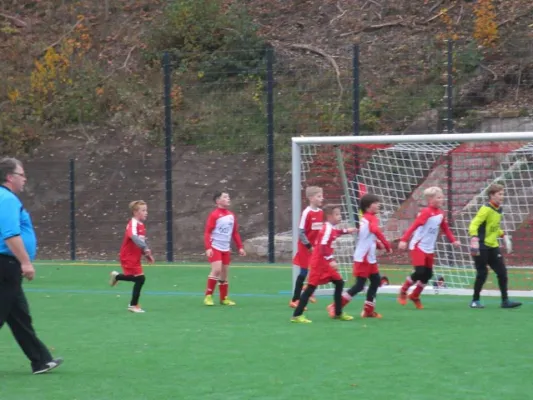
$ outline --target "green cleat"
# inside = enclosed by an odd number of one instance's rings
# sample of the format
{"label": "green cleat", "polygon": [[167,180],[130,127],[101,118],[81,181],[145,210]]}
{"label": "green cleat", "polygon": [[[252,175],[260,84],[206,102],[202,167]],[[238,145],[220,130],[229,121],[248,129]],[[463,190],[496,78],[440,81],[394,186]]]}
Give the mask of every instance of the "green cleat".
{"label": "green cleat", "polygon": [[296,323],[305,323],[303,324],[311,323],[312,321],[308,319],[303,315],[299,315],[301,316],[292,317],[291,320],[291,322]]}
{"label": "green cleat", "polygon": [[342,313],[341,315],[333,317],[335,319],[343,321],[350,321],[354,319],[354,317],[346,314],[347,313]]}
{"label": "green cleat", "polygon": [[209,306],[214,306],[214,304],[213,300],[212,295],[206,295],[204,299],[204,305]]}
{"label": "green cleat", "polygon": [[235,306],[236,304],[236,303],[226,297],[223,301],[222,299],[220,303],[222,305],[231,306]]}

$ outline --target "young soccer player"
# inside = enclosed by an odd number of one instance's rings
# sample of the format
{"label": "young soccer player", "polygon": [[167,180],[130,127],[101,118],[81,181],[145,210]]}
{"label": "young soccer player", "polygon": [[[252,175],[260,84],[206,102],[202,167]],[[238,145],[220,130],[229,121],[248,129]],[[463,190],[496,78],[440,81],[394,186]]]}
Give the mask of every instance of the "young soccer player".
{"label": "young soccer player", "polygon": [[502,217],[502,209],[501,205],[504,198],[504,186],[497,184],[491,184],[487,190],[489,202],[481,207],[476,215],[471,222],[469,228],[469,234],[471,237],[470,245],[475,264],[476,274],[473,297],[470,308],[485,308],[480,302],[480,294],[488,275],[487,264],[496,273],[501,294],[501,308],[512,308],[519,307],[522,303],[512,301],[508,299],[508,282],[507,269],[505,265],[504,260],[499,248],[498,238],[503,237],[506,244],[506,249],[509,254],[512,250],[512,246],[510,238],[505,234],[500,225]]}
{"label": "young soccer player", "polygon": [[[417,309],[423,309],[420,296],[426,285],[433,275],[433,271],[434,255],[436,242],[441,230],[444,232],[450,242],[456,247],[460,247],[460,242],[456,240],[448,224],[443,211],[441,208],[444,202],[444,195],[442,189],[438,187],[430,187],[425,190],[423,194],[427,202],[427,207],[421,210],[414,222],[407,230],[401,238],[398,247],[401,251],[407,249],[407,242],[410,238],[409,247],[412,264],[414,268],[414,272],[409,276],[406,279],[400,290],[398,301],[401,305],[405,305],[408,298],[412,301]],[[407,293],[409,289],[413,284],[417,284],[412,293],[408,297]]]}
{"label": "young soccer player", "polygon": [[[375,311],[375,299],[381,280],[376,257],[376,248],[385,249],[387,252],[392,253],[392,248],[379,227],[379,222],[377,217],[380,207],[380,199],[376,195],[368,193],[362,196],[360,200],[360,208],[363,213],[360,223],[358,238],[354,254],[353,274],[356,279],[355,284],[346,292],[342,296],[342,307],[346,306],[352,299],[355,295],[363,290],[368,279],[370,282],[361,316],[364,318],[381,318],[382,316]],[[330,317],[335,317],[335,305],[331,304],[327,307]]]}
{"label": "young soccer player", "polygon": [[126,230],[119,254],[120,261],[123,272],[122,274],[116,271],[112,271],[110,275],[110,285],[115,286],[120,281],[127,281],[134,282],[131,300],[127,310],[136,313],[142,313],[146,312],[139,306],[139,299],[143,285],[146,281],[141,262],[143,254],[150,263],[154,263],[154,258],[146,240],[146,231],[144,223],[148,215],[147,204],[141,200],[130,202],[129,207],[132,213],[132,217],[127,225]]}
{"label": "young soccer player", "polygon": [[351,320],[354,318],[342,313],[341,301],[344,282],[341,276],[337,270],[337,264],[335,260],[332,245],[336,238],[341,235],[356,232],[356,228],[338,229],[334,227],[341,221],[341,212],[338,206],[329,205],[324,208],[324,212],[326,220],[321,229],[316,240],[309,265],[310,269],[307,287],[302,294],[299,302],[293,314],[291,321],[297,323],[310,323],[311,321],[304,316],[303,312],[310,298],[318,286],[331,282],[335,285],[334,298],[334,318],[345,321]]}
{"label": "young soccer player", "polygon": [[[300,219],[299,230],[298,250],[293,259],[293,265],[299,267],[300,271],[296,279],[293,296],[289,304],[290,308],[296,308],[301,295],[305,280],[308,274],[308,267],[312,252],[312,248],[323,224],[324,217],[323,212],[320,208],[323,201],[323,192],[322,188],[314,186],[306,187],[306,196],[309,202],[309,206],[303,211]],[[313,304],[316,300],[312,296],[310,300]]]}
{"label": "young soccer player", "polygon": [[216,205],[216,209],[209,214],[205,227],[204,236],[204,242],[206,251],[206,255],[211,265],[211,270],[207,280],[207,286],[204,300],[204,304],[208,306],[214,306],[213,297],[217,281],[219,285],[220,304],[231,306],[237,304],[228,298],[229,287],[228,282],[228,271],[230,264],[230,246],[232,238],[237,246],[240,257],[246,255],[238,229],[236,217],[232,212],[228,210],[230,203],[230,195],[226,192],[216,192],[213,199]]}

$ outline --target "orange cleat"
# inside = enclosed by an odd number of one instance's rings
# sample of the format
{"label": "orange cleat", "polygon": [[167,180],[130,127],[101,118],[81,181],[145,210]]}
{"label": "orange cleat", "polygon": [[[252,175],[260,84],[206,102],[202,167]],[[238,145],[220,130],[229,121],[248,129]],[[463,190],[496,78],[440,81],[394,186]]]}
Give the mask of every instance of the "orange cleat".
{"label": "orange cleat", "polygon": [[407,300],[408,296],[407,293],[403,292],[400,292],[397,299],[398,303],[404,306],[407,304]]}
{"label": "orange cleat", "polygon": [[[290,301],[289,303],[289,307],[294,309],[297,308],[297,307],[299,303],[298,299],[297,301]],[[305,307],[304,310],[307,311],[307,307]]]}
{"label": "orange cleat", "polygon": [[332,303],[326,307],[328,313],[331,318],[335,318],[335,305]]}
{"label": "orange cleat", "polygon": [[413,302],[416,308],[421,310],[422,309],[424,308],[419,298],[415,298],[411,295],[409,295],[409,299]]}
{"label": "orange cleat", "polygon": [[367,312],[363,310],[361,314],[361,317],[364,318],[382,318],[382,315],[374,311],[367,313]]}

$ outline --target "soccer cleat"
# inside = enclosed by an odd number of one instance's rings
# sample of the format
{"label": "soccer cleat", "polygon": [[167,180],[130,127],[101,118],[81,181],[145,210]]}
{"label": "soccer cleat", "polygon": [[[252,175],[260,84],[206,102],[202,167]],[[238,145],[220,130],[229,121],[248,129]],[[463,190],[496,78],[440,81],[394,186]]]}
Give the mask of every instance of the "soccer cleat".
{"label": "soccer cleat", "polygon": [[111,287],[116,286],[118,282],[116,278],[118,276],[119,272],[115,271],[112,271],[110,274],[110,279],[109,283]]}
{"label": "soccer cleat", "polygon": [[[289,303],[289,307],[294,309],[297,308],[298,304],[299,304],[299,300],[295,300],[297,301],[290,301]],[[305,306],[304,311],[307,311],[307,307],[306,308]]]}
{"label": "soccer cleat", "polygon": [[509,300],[502,301],[501,308],[514,308],[519,307],[523,304],[521,302],[517,302]]}
{"label": "soccer cleat", "polygon": [[406,292],[400,292],[397,299],[398,303],[404,306],[407,304],[407,300],[408,296]]}
{"label": "soccer cleat", "polygon": [[291,320],[291,322],[296,323],[311,323],[312,321],[308,319],[303,315],[299,315],[301,316],[292,317]]}
{"label": "soccer cleat", "polygon": [[335,318],[335,307],[334,303],[331,304],[326,307],[328,313],[331,318]]}
{"label": "soccer cleat", "polygon": [[338,316],[334,316],[333,318],[338,320],[345,321],[350,321],[354,319],[354,317],[349,315],[345,313],[342,313],[342,314]]}
{"label": "soccer cleat", "polygon": [[236,303],[232,301],[227,297],[225,298],[223,299],[225,300],[221,300],[220,303],[221,305],[230,306],[235,306],[236,304]]}
{"label": "soccer cleat", "polygon": [[209,306],[214,306],[214,304],[213,300],[212,295],[206,295],[204,299],[204,305]]}
{"label": "soccer cleat", "polygon": [[364,318],[378,318],[379,320],[383,316],[375,311],[374,311],[367,313],[367,312],[363,310],[361,314],[361,317]]}
{"label": "soccer cleat", "polygon": [[145,311],[138,305],[133,305],[135,306],[129,305],[128,307],[128,311],[135,313],[145,313]]}
{"label": "soccer cleat", "polygon": [[60,358],[55,358],[41,367],[33,370],[33,374],[42,374],[50,371],[56,368],[62,364],[64,359]]}
{"label": "soccer cleat", "polygon": [[422,309],[424,308],[419,298],[415,298],[411,295],[408,296],[408,297],[414,304],[417,309]]}
{"label": "soccer cleat", "polygon": [[485,308],[483,304],[478,300],[476,301],[472,301],[470,305],[470,308],[482,309]]}

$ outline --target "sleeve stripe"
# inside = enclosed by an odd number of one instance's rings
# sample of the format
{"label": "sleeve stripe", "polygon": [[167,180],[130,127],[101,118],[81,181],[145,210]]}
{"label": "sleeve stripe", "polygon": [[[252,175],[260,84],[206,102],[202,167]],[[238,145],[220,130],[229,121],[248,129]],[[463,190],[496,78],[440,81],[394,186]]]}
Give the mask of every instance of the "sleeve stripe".
{"label": "sleeve stripe", "polygon": [[132,223],[131,227],[132,231],[132,236],[137,236],[138,234],[138,223],[136,219],[134,218],[132,218]]}
{"label": "sleeve stripe", "polygon": [[310,211],[310,207],[306,207],[306,208],[303,212],[301,216],[299,227],[299,229],[305,229],[305,228],[307,217]]}
{"label": "sleeve stripe", "polygon": [[327,224],[326,227],[321,243],[323,245],[327,245],[328,242],[330,238],[332,231],[332,226],[329,224]]}

